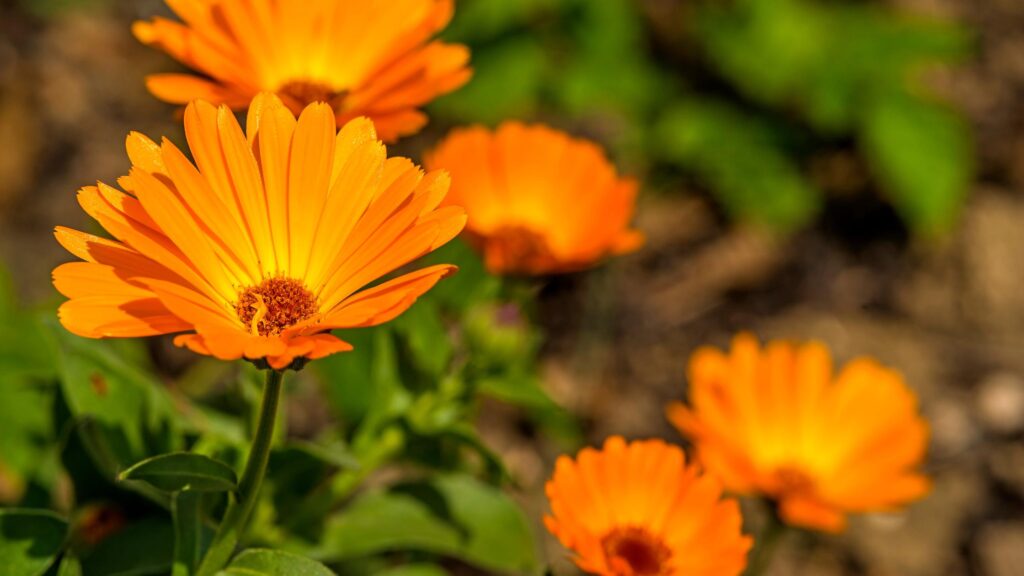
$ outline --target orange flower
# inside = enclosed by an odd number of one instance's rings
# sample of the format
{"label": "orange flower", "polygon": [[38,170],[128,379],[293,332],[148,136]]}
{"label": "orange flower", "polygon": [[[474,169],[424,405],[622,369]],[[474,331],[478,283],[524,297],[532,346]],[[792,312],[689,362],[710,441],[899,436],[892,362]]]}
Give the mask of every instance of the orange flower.
{"label": "orange flower", "polygon": [[773,342],[762,351],[755,337],[743,333],[734,339],[730,354],[712,348],[700,349],[692,356],[689,367],[691,409],[676,402],[668,408],[669,419],[696,444],[698,459],[732,491],[747,494],[762,494],[777,501],[782,519],[791,524],[832,532],[844,530],[846,512],[887,511],[924,496],[929,489],[929,481],[916,471],[925,456],[929,427],[918,414],[917,399],[898,373],[866,358],[848,363],[833,380],[831,355],[823,345]]}
{"label": "orange flower", "polygon": [[439,265],[411,272],[368,289],[360,289],[452,239],[465,224],[465,211],[456,207],[436,208],[448,189],[450,177],[440,172],[425,174],[406,158],[388,158],[369,119],[354,119],[336,133],[333,113],[326,104],[310,104],[297,120],[275,95],[259,95],[250,106],[245,134],[229,109],[198,101],[185,108],[185,129],[194,164],[169,140],[158,144],[135,132],[126,141],[133,168],[119,183],[126,193],[104,184],[80,190],[79,203],[117,240],[109,240],[65,228],[55,231],[60,244],[85,262],[66,263],[54,271],[55,287],[70,299],[60,307],[60,320],[69,331],[85,337],[135,337],[184,332],[175,343],[223,359],[263,359],[276,370],[288,367],[297,359],[314,359],[352,348],[327,332],[331,329],[378,325],[397,316],[455,267]]}
{"label": "orange flower", "polygon": [[157,47],[203,76],[183,74],[159,74],[148,77],[147,86],[156,97],[171,103],[185,104],[197,98],[243,110],[258,92],[275,92],[296,115],[312,102],[327,101],[335,112],[339,127],[355,117],[366,116],[374,120],[380,137],[387,141],[419,131],[427,119],[417,108],[467,82],[472,72],[466,67],[470,55],[466,47],[429,40],[433,35],[446,26],[453,14],[453,0],[389,0],[385,1],[325,0],[165,0],[184,23],[158,18],[148,22],[136,22],[132,31],[141,42]]}
{"label": "orange flower", "polygon": [[628,228],[634,207],[637,186],[634,180],[620,179],[598,146],[542,126],[525,126],[516,122],[507,122],[492,133],[480,126],[454,131],[424,162],[431,169],[444,168],[452,173],[454,182],[448,202],[466,207],[471,219],[467,227],[469,239],[483,254],[487,267],[497,274],[544,274],[572,271],[589,267],[608,255],[632,251],[642,244],[642,234]]}
{"label": "orange flower", "polygon": [[583,449],[575,460],[562,456],[557,462],[554,475],[545,488],[554,514],[545,518],[546,527],[567,547],[575,551],[575,562],[583,571],[604,576],[736,576],[744,569],[751,540],[741,534],[742,519],[736,501],[721,499],[721,487],[716,479],[699,473],[696,467],[686,465],[682,450],[658,440],[639,441],[628,444],[619,436],[607,440],[602,450]]}

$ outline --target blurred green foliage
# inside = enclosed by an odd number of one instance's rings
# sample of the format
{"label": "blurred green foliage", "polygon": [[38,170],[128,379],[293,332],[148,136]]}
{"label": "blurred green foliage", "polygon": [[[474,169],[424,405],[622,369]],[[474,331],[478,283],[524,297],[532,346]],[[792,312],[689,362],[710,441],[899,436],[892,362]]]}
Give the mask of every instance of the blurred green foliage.
{"label": "blurred green foliage", "polygon": [[[876,187],[914,231],[929,238],[947,231],[954,224],[972,175],[972,144],[966,121],[931,93],[922,78],[930,67],[955,63],[970,54],[970,35],[958,25],[909,16],[870,2],[811,0],[696,0],[692,2],[656,3],[639,0],[533,0],[525,1],[459,0],[455,19],[445,37],[471,45],[476,76],[466,88],[437,102],[432,111],[450,123],[496,124],[509,117],[547,121],[610,142],[615,152],[632,170],[660,176],[678,171],[701,184],[733,218],[792,232],[812,222],[828,194],[810,177],[809,163],[820,152],[851,148],[858,153]],[[675,19],[658,22],[653,10],[669,6]],[[669,181],[663,187],[677,187],[681,182]]]}

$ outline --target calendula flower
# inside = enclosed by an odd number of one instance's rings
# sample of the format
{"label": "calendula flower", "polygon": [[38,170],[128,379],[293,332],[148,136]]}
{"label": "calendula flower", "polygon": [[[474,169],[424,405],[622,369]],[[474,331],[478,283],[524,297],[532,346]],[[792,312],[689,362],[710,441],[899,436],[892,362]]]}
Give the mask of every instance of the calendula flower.
{"label": "calendula flower", "polygon": [[742,518],[736,501],[721,499],[721,487],[716,479],[700,473],[695,466],[687,466],[682,450],[658,440],[638,441],[627,444],[620,436],[607,439],[602,450],[583,449],[575,460],[564,456],[558,459],[553,477],[545,486],[553,514],[545,518],[546,527],[567,547],[575,552],[574,562],[585,572],[607,576],[689,576],[694,575],[737,576],[744,569],[751,540],[741,534]]}
{"label": "calendula flower", "polygon": [[424,161],[432,169],[442,168],[452,172],[454,184],[447,201],[465,207],[471,218],[467,227],[468,240],[481,251],[488,269],[497,274],[546,274],[579,270],[593,265],[607,256],[635,250],[642,242],[642,235],[628,226],[634,209],[637,186],[635,181],[618,177],[615,169],[598,146],[543,126],[529,126],[509,121],[493,132],[480,127],[456,130]]}
{"label": "calendula flower", "polygon": [[339,127],[355,117],[366,116],[374,120],[380,137],[387,141],[418,131],[426,122],[426,116],[416,109],[467,82],[472,72],[466,67],[470,55],[466,47],[430,40],[452,18],[453,0],[165,0],[183,22],[160,18],[134,24],[134,35],[145,44],[155,46],[200,74],[155,74],[146,80],[151,93],[166,102],[184,104],[198,98],[242,110],[258,92],[274,92],[297,115],[311,102],[327,102],[335,113]]}
{"label": "calendula flower", "polygon": [[926,423],[918,414],[917,399],[898,373],[870,359],[853,360],[834,376],[829,351],[822,345],[773,342],[762,351],[755,337],[743,333],[734,339],[730,353],[708,348],[699,349],[689,363],[689,407],[676,402],[667,409],[670,420],[695,443],[699,460],[735,493],[764,495],[776,501],[781,518],[789,524],[830,532],[842,531],[847,512],[891,511],[928,493],[930,481],[918,471],[925,454],[929,431]]}
{"label": "calendula flower", "polygon": [[389,158],[369,119],[355,119],[336,132],[332,109],[324,103],[309,105],[297,120],[275,95],[258,95],[249,109],[247,131],[243,132],[230,109],[199,101],[187,106],[183,120],[194,164],[168,139],[159,144],[135,132],[126,139],[132,170],[119,182],[124,192],[102,183],[80,190],[79,201],[84,210],[114,237],[114,241],[61,227],[55,233],[62,245],[85,262],[66,263],[54,271],[55,287],[70,299],[60,307],[60,320],[69,331],[85,337],[135,337],[177,333],[176,344],[223,359],[261,359],[275,369],[287,368],[297,359],[314,359],[352,348],[328,330],[375,325],[393,319],[454,268],[448,265],[431,266],[367,288],[370,284],[450,240],[463,229],[466,214],[458,207],[437,208],[449,185],[447,173],[424,173],[406,158]]}

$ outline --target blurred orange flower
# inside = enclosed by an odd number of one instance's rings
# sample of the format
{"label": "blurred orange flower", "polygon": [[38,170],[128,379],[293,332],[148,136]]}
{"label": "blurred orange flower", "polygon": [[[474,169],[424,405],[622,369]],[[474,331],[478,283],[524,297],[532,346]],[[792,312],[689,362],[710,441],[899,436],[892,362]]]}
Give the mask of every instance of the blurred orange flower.
{"label": "blurred orange flower", "polygon": [[184,104],[198,98],[242,110],[258,92],[275,92],[296,115],[311,102],[326,101],[334,111],[339,127],[355,117],[366,116],[374,120],[379,136],[386,141],[419,131],[427,119],[417,108],[467,82],[472,73],[467,67],[469,53],[466,47],[429,40],[451,20],[454,0],[395,0],[381,1],[329,0],[165,0],[184,23],[159,18],[134,24],[133,31],[139,41],[159,48],[202,75],[160,74],[148,77],[147,84],[152,93],[166,102]]}
{"label": "blurred orange flower", "polygon": [[621,179],[598,146],[543,126],[525,126],[516,122],[506,122],[493,133],[481,127],[456,130],[424,161],[432,170],[442,168],[452,172],[453,184],[448,202],[466,207],[471,219],[467,226],[468,238],[483,254],[487,267],[497,274],[545,274],[572,271],[589,267],[608,255],[631,251],[642,245],[642,234],[628,227],[634,208],[637,186],[634,180]]}
{"label": "blurred orange flower", "polygon": [[185,129],[194,165],[166,138],[160,145],[135,132],[126,141],[133,168],[119,183],[126,193],[101,183],[79,191],[79,203],[116,241],[60,227],[55,234],[63,246],[85,262],[66,263],[54,271],[55,287],[70,299],[60,307],[60,320],[69,331],[85,337],[134,337],[186,332],[175,339],[176,344],[223,359],[263,359],[276,370],[288,367],[297,359],[316,359],[352,347],[329,333],[330,329],[376,325],[396,317],[455,267],[439,265],[411,272],[367,289],[360,289],[449,241],[463,229],[466,214],[460,207],[437,208],[450,184],[445,173],[425,174],[406,158],[389,158],[369,119],[355,119],[336,132],[333,113],[326,104],[310,104],[297,120],[275,95],[263,94],[252,101],[245,133],[229,109],[197,101],[185,108]]}
{"label": "blurred orange flower", "polygon": [[689,363],[689,396],[692,408],[676,402],[668,408],[669,420],[695,443],[698,459],[732,491],[745,494],[760,494],[776,500],[781,518],[790,524],[831,532],[844,530],[846,512],[887,511],[924,496],[929,491],[929,480],[917,471],[924,458],[930,429],[919,415],[916,397],[898,373],[869,359],[858,359],[846,365],[834,379],[829,351],[817,342],[801,345],[774,341],[762,351],[753,335],[738,334],[728,354],[713,348],[699,349]]}
{"label": "blurred orange flower", "polygon": [[575,562],[583,571],[604,576],[675,576],[705,574],[719,576],[736,576],[744,569],[751,540],[741,534],[742,518],[736,501],[721,499],[721,486],[713,477],[700,474],[695,466],[687,466],[682,450],[658,440],[638,441],[627,444],[620,436],[607,439],[602,450],[583,449],[575,460],[565,456],[559,458],[553,478],[545,485],[553,514],[545,518],[546,527],[567,547],[576,552]]}

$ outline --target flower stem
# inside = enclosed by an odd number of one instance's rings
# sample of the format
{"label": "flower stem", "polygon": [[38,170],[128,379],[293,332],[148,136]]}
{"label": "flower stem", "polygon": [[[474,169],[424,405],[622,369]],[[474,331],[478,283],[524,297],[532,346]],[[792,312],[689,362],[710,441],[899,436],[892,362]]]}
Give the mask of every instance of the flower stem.
{"label": "flower stem", "polygon": [[779,517],[775,507],[769,503],[765,524],[758,535],[745,576],[761,576],[766,573],[771,564],[772,559],[778,545],[787,531],[787,527]]}
{"label": "flower stem", "polygon": [[246,526],[255,506],[267,467],[282,390],[283,371],[268,370],[264,388],[259,419],[247,462],[236,493],[230,500],[227,510],[204,558],[197,572],[197,576],[212,576],[226,566],[234,552],[240,537]]}

